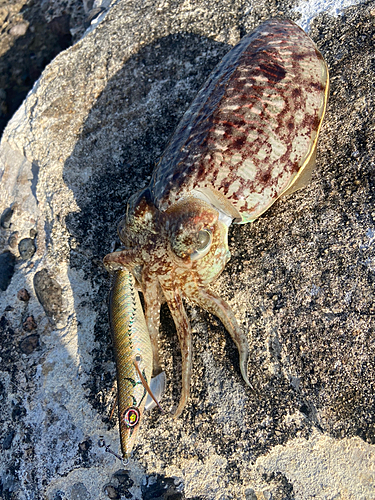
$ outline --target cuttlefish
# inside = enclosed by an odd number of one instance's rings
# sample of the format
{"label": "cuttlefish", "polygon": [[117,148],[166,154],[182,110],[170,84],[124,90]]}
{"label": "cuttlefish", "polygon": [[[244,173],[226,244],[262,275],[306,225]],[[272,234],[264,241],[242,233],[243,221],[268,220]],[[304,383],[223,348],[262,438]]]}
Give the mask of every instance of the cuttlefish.
{"label": "cuttlefish", "polygon": [[144,312],[147,329],[151,339],[153,374],[160,373],[161,367],[158,352],[158,336],[161,304],[166,300],[175,323],[182,354],[182,393],[175,415],[180,415],[188,399],[192,366],[192,338],[191,329],[183,301],[194,304],[217,316],[230,334],[238,349],[240,369],[245,382],[250,385],[247,373],[249,350],[247,337],[238,324],[234,314],[226,302],[208,287],[223,270],[230,257],[228,245],[228,228],[231,223],[241,224],[253,221],[263,214],[276,200],[306,185],[315,163],[318,136],[327,104],[329,81],[327,65],[312,40],[291,20],[271,19],[262,24],[233,47],[214,70],[182,118],[153,173],[149,186],[129,199],[125,215],[119,224],[118,231],[123,246],[121,250],[107,255],[103,260],[109,270],[127,269],[133,276],[144,297]]}

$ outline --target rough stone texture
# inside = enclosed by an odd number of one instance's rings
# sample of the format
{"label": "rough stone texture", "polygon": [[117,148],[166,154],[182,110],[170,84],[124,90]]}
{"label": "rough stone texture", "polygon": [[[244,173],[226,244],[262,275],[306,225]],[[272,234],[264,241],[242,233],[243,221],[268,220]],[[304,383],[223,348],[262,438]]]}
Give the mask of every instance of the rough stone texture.
{"label": "rough stone texture", "polygon": [[[0,446],[0,496],[6,499],[186,498],[191,499],[370,499],[375,497],[375,335],[373,294],[375,265],[374,178],[374,1],[345,9],[337,18],[323,13],[310,23],[310,33],[330,65],[331,95],[319,146],[317,168],[309,187],[274,205],[258,222],[231,229],[232,258],[215,287],[230,304],[248,335],[252,350],[249,374],[259,393],[254,396],[241,380],[236,349],[218,320],[190,307],[195,349],[191,399],[181,418],[173,420],[169,413],[178,402],[181,360],[173,323],[167,308],[163,309],[160,349],[169,384],[163,402],[165,415],[153,410],[144,422],[134,455],[126,469],[97,443],[101,435],[116,453],[120,443],[116,421],[108,421],[114,399],[115,370],[107,320],[108,277],[101,264],[102,257],[116,245],[116,223],[130,194],[144,187],[176,124],[213,67],[241,35],[277,12],[297,19],[294,3],[271,1],[138,1],[120,0],[102,14],[83,39],[54,59],[6,128],[0,147],[0,216],[12,207],[12,217],[0,229],[0,253],[11,251],[16,259],[13,277],[0,297],[1,364],[0,369]],[[37,298],[34,285],[37,273],[48,276],[54,290],[61,290],[58,317],[53,325]],[[36,254],[22,261],[16,242],[35,236]],[[31,335],[24,333],[23,323],[32,316],[36,326]],[[25,287],[31,299],[22,302],[16,296]]]}
{"label": "rough stone texture", "polygon": [[0,136],[8,120],[20,105],[46,65],[61,51],[65,49],[81,37],[95,14],[93,7],[97,4],[103,5],[101,10],[109,4],[109,0],[63,0],[0,0]]}
{"label": "rough stone texture", "polygon": [[25,238],[19,242],[18,249],[20,256],[21,259],[26,260],[30,259],[32,257],[36,250],[35,245],[33,239],[29,238]]}
{"label": "rough stone texture", "polygon": [[54,323],[59,321],[63,312],[63,301],[61,288],[58,282],[49,276],[47,269],[43,269],[34,274],[33,284],[36,296],[43,308],[47,317]]}

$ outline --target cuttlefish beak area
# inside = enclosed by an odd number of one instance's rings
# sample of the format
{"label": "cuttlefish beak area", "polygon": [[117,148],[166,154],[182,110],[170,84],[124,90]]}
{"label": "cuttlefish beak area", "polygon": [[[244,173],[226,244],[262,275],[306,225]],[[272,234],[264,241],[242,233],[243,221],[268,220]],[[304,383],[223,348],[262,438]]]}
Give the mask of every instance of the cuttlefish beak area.
{"label": "cuttlefish beak area", "polygon": [[230,257],[228,246],[228,226],[219,219],[219,212],[204,201],[192,197],[185,199],[161,212],[154,206],[146,190],[128,212],[126,217],[119,223],[119,235],[126,249],[107,255],[103,262],[109,270],[125,267],[131,271],[137,280],[144,297],[146,322],[152,342],[154,375],[160,373],[161,369],[158,351],[158,338],[160,322],[160,308],[163,301],[167,302],[175,324],[180,345],[182,358],[182,387],[180,401],[174,417],[181,415],[189,396],[192,362],[192,337],[190,324],[184,306],[184,301],[197,305],[219,318],[231,336],[239,351],[240,370],[246,383],[250,385],[247,375],[247,365],[249,353],[247,338],[240,328],[232,311],[225,301],[207,287],[222,271]]}

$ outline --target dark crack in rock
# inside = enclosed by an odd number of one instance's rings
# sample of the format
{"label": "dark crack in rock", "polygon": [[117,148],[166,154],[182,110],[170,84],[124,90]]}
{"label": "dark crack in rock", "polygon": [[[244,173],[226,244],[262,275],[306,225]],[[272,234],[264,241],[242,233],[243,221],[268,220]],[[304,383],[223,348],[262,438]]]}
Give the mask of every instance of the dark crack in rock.
{"label": "dark crack in rock", "polygon": [[7,122],[20,105],[46,65],[62,50],[66,49],[73,41],[71,30],[79,35],[83,34],[83,27],[84,15],[82,2],[71,0],[64,2],[56,2],[49,0],[38,2],[22,0],[0,1],[0,136]]}
{"label": "dark crack in rock", "polygon": [[0,223],[1,227],[5,228],[6,229],[10,228],[12,215],[13,215],[13,209],[11,208],[7,208],[3,213],[1,216]]}
{"label": "dark crack in rock", "polygon": [[33,239],[31,238],[24,238],[19,242],[18,247],[19,252],[22,260],[29,260],[34,254],[36,250],[35,243]]}
{"label": "dark crack in rock", "polygon": [[143,500],[183,500],[185,497],[184,493],[180,491],[173,478],[169,478],[158,474],[153,474],[143,479],[144,480],[141,488],[142,492],[142,496]]}
{"label": "dark crack in rock", "polygon": [[5,291],[7,288],[13,276],[15,267],[15,257],[10,251],[0,254],[0,290]]}
{"label": "dark crack in rock", "polygon": [[47,269],[43,269],[34,275],[34,287],[36,295],[44,310],[48,318],[54,323],[58,322],[62,316],[62,307],[63,303],[62,296],[62,291],[61,287],[57,281],[49,275]]}
{"label": "dark crack in rock", "polygon": [[5,450],[9,450],[11,447],[15,434],[15,430],[11,429],[13,430],[9,430],[5,436],[2,443],[2,449]]}

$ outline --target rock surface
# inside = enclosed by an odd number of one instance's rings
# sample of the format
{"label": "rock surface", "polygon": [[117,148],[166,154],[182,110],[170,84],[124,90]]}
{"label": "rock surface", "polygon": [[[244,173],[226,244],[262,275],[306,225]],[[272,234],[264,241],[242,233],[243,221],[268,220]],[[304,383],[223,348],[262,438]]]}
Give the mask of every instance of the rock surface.
{"label": "rock surface", "polygon": [[109,5],[110,0],[45,0],[41,1],[31,0],[0,0],[0,136],[6,124],[20,105],[46,65],[62,50],[67,48],[80,38],[94,17]]}
{"label": "rock surface", "polygon": [[[269,17],[281,14],[298,20],[300,13],[293,2],[261,1],[143,1],[120,0],[102,12],[85,36],[48,66],[6,128],[0,146],[0,263],[6,265],[0,300],[1,363],[0,368],[0,448],[0,497],[7,499],[103,499],[108,498],[231,499],[370,499],[375,497],[375,308],[373,298],[375,270],[374,121],[375,92],[373,86],[375,4],[369,2],[346,8],[336,17],[324,12],[309,21],[310,33],[328,62],[331,76],[331,95],[319,146],[317,167],[309,187],[276,204],[256,223],[233,227],[230,234],[231,259],[215,287],[230,304],[247,334],[253,352],[248,374],[260,393],[254,396],[240,378],[236,348],[218,320],[190,307],[195,350],[191,399],[181,418],[174,420],[168,412],[176,408],[179,393],[181,359],[172,319],[167,308],[163,308],[160,349],[169,385],[163,401],[165,415],[153,410],[144,422],[133,457],[124,469],[116,458],[97,445],[100,435],[116,453],[120,445],[116,420],[109,420],[115,392],[115,371],[107,318],[108,277],[100,261],[116,244],[116,223],[130,194],[144,187],[175,126],[214,66],[241,36]],[[31,238],[36,250],[22,258],[18,244]],[[29,300],[21,299],[23,289],[28,290]]]}

